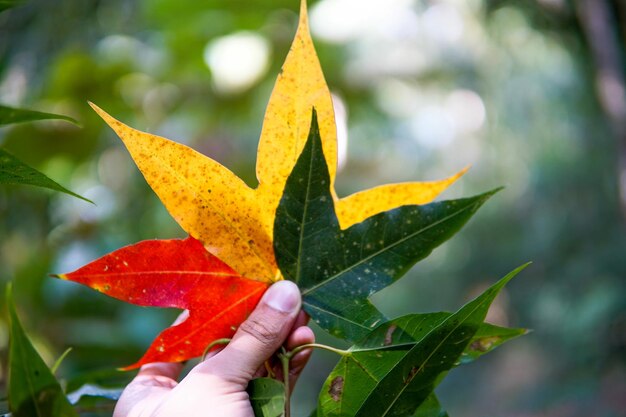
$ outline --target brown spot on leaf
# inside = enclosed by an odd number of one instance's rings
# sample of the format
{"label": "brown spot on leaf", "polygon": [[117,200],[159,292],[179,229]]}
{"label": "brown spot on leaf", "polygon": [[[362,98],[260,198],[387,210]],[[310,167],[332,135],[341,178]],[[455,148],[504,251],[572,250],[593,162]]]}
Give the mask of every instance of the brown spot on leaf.
{"label": "brown spot on leaf", "polygon": [[330,388],[328,392],[331,397],[333,401],[338,402],[340,399],[343,391],[344,379],[344,378],[340,376],[336,376],[331,382],[331,384]]}
{"label": "brown spot on leaf", "polygon": [[488,337],[480,339],[474,341],[470,346],[471,350],[482,352],[486,352],[490,350],[500,339],[499,337]]}
{"label": "brown spot on leaf", "polygon": [[405,384],[406,384],[410,383],[417,373],[418,373],[419,369],[420,368],[414,367],[413,366],[405,379]]}
{"label": "brown spot on leaf", "polygon": [[397,325],[393,324],[387,329],[384,340],[384,346],[388,346],[392,344],[393,340],[393,334],[396,329],[397,329]]}

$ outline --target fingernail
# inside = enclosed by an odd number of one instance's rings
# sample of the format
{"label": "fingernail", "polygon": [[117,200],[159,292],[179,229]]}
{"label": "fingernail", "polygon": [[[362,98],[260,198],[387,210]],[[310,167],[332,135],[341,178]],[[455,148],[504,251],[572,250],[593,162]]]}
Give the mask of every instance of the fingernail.
{"label": "fingernail", "polygon": [[276,310],[289,313],[297,311],[300,307],[300,293],[298,287],[293,282],[284,280],[276,283],[271,286],[264,295],[263,300],[267,305]]}

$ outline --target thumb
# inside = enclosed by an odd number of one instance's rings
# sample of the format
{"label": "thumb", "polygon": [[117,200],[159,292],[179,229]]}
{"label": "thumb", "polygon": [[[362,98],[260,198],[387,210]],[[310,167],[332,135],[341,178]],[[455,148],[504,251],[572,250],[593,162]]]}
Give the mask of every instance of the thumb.
{"label": "thumb", "polygon": [[276,352],[285,341],[295,321],[301,306],[301,297],[298,287],[291,281],[279,281],[271,286],[264,295],[256,308],[246,321],[242,323],[230,343],[220,352],[205,363],[213,372],[247,382],[252,379],[258,368]]}

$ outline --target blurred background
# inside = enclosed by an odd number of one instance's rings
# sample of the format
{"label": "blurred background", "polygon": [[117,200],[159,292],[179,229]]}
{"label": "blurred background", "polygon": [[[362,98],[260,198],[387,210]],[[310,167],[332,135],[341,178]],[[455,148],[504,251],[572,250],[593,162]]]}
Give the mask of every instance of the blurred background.
{"label": "blurred background", "polygon": [[[441,179],[471,164],[471,171],[442,196],[451,198],[475,194],[503,184],[507,188],[492,199],[460,233],[418,265],[404,279],[374,296],[375,303],[390,316],[420,311],[454,310],[513,268],[529,260],[534,263],[511,284],[489,314],[495,323],[532,328],[532,333],[467,366],[455,369],[437,391],[450,416],[626,416],[626,107],[625,78],[626,6],[619,0],[323,0],[310,2],[311,31],[330,87],[336,99],[344,152],[337,184],[339,196],[387,182]],[[122,382],[130,376],[107,371],[133,362],[177,312],[127,305],[77,285],[49,278],[48,273],[68,272],[114,249],[145,239],[185,236],[141,177],[120,141],[86,104],[89,99],[130,125],[187,144],[221,162],[253,186],[256,148],[267,100],[296,28],[297,0],[142,0],[29,0],[0,14],[0,104],[71,115],[82,122],[82,129],[64,122],[39,122],[0,129],[0,145],[62,184],[94,201],[97,205],[32,187],[0,187],[0,284],[13,281],[20,315],[38,349],[50,364],[70,345],[74,348],[59,372],[74,387],[82,381]],[[296,392],[296,416],[304,416],[314,407],[318,389],[337,359],[330,353],[318,352]],[[0,393],[5,390],[7,338],[4,308],[0,320]],[[338,344],[317,331],[321,341]]]}

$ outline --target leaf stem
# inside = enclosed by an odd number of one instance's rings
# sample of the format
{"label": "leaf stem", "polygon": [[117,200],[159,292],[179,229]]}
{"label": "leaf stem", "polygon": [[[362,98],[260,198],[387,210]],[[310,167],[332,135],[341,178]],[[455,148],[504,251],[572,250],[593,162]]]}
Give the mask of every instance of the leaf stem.
{"label": "leaf stem", "polygon": [[283,378],[285,394],[284,413],[284,417],[290,417],[290,394],[289,368],[291,357],[292,357],[291,352],[287,352],[284,347],[281,347],[282,353],[278,354],[278,358],[280,359],[282,366]]}
{"label": "leaf stem", "polygon": [[70,347],[63,352],[63,353],[56,361],[50,370],[53,375],[56,374],[57,371],[63,361],[72,350],[74,348]]}
{"label": "leaf stem", "polygon": [[290,359],[298,353],[305,349],[312,348],[316,348],[326,350],[338,354],[342,356],[346,356],[350,351],[340,349],[325,345],[316,343],[311,343],[309,344],[305,344],[298,346],[291,351],[286,353],[288,354]]}
{"label": "leaf stem", "polygon": [[270,360],[268,360],[264,362],[264,366],[267,372],[269,377],[275,379],[276,376],[269,361]]}
{"label": "leaf stem", "polygon": [[338,349],[330,346],[314,343],[308,343],[310,344],[305,344],[295,347],[292,351],[287,351],[285,347],[281,347],[281,353],[278,353],[277,356],[282,364],[283,380],[285,392],[285,396],[284,417],[290,417],[290,398],[291,390],[289,378],[290,364],[291,359],[298,353],[306,349],[313,348],[317,348],[330,351],[343,356],[347,355],[349,352],[345,350]]}
{"label": "leaf stem", "polygon": [[210,343],[205,349],[202,355],[202,359],[201,359],[203,362],[210,351],[213,347],[219,344],[227,344],[232,340],[229,338],[220,338],[222,339],[217,339]]}

